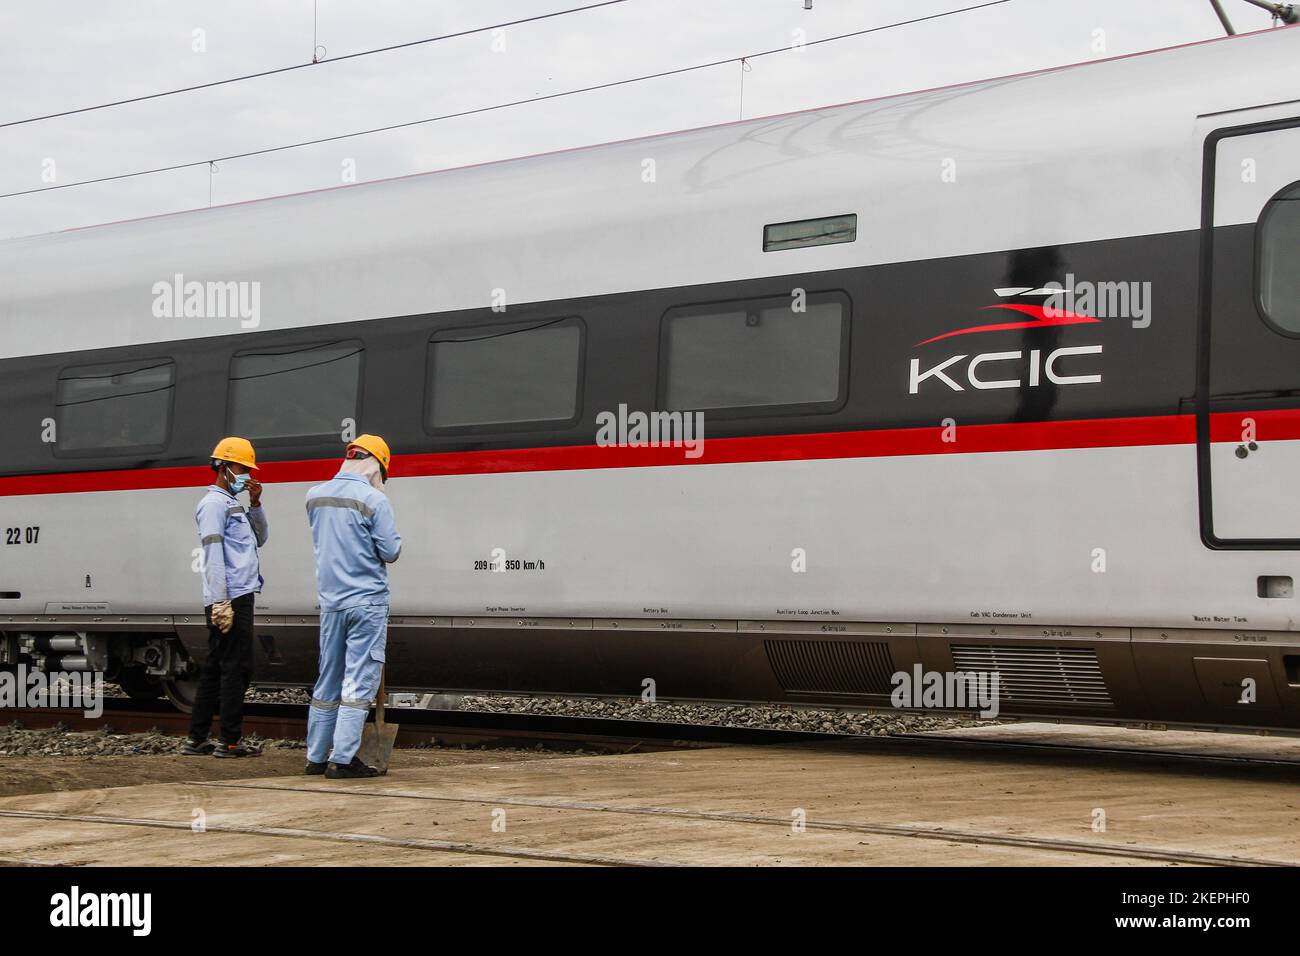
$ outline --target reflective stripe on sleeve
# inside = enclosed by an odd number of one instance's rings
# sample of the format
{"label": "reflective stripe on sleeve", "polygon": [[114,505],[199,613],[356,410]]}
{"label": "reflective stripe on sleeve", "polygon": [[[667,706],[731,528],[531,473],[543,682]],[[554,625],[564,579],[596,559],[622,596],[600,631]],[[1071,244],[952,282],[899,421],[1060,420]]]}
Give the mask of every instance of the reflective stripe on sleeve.
{"label": "reflective stripe on sleeve", "polygon": [[223,534],[212,534],[203,537],[201,540],[201,546],[206,546],[210,544],[221,543],[225,540]]}

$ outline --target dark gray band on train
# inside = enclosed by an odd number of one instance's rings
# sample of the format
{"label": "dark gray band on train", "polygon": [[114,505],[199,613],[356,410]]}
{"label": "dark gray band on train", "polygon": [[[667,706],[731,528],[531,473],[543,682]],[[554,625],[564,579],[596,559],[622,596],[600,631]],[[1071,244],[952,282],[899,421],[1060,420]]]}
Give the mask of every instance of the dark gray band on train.
{"label": "dark gray band on train", "polygon": [[310,700],[310,706],[316,707],[322,709],[330,710],[337,709],[340,705],[340,701],[327,701],[318,699],[313,696]]}
{"label": "dark gray band on train", "polygon": [[222,543],[225,537],[221,534],[212,534],[203,537],[201,540],[201,546],[206,546],[211,544]]}
{"label": "dark gray band on train", "polygon": [[342,508],[354,510],[367,517],[373,517],[373,510],[363,502],[355,499],[336,497],[321,497],[308,500],[306,506],[308,513],[317,508],[330,507]]}

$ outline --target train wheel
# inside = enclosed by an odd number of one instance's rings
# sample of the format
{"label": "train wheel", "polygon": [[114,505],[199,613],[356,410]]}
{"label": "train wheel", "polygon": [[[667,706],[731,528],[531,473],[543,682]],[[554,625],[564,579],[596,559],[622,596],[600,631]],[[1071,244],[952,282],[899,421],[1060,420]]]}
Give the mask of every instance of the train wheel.
{"label": "train wheel", "polygon": [[121,671],[117,678],[117,683],[132,700],[151,700],[159,698],[165,693],[160,680],[145,673],[140,669],[132,669],[128,668]]}
{"label": "train wheel", "polygon": [[197,693],[198,685],[198,679],[171,679],[162,681],[162,689],[169,701],[179,710],[185,713],[191,713]]}

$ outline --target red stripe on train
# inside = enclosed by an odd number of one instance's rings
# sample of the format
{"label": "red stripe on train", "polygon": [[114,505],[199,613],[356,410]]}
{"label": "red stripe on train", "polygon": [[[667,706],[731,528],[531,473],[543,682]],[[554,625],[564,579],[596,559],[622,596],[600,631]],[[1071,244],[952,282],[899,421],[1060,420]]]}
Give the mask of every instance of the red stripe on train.
{"label": "red stripe on train", "polygon": [[[944,428],[936,427],[707,439],[701,458],[687,458],[683,447],[635,448],[593,445],[394,455],[393,478],[436,476],[808,460],[1182,444],[1195,442],[1195,419],[1191,414],[1124,418],[957,426],[953,441],[944,441]],[[205,465],[6,477],[0,478],[0,496],[89,492],[206,486],[212,473]],[[1260,440],[1300,437],[1300,409],[1291,411],[1213,416],[1212,433],[1215,441],[1239,441],[1243,416],[1256,419]],[[258,476],[269,483],[324,481],[337,473],[339,458],[265,463]]]}
{"label": "red stripe on train", "polygon": [[[1241,443],[1248,440],[1264,442],[1274,440],[1284,440],[1300,438],[1300,409],[1282,409],[1265,411],[1249,411],[1212,414],[1210,422],[1210,438],[1212,442],[1224,442]],[[1253,427],[1254,438],[1246,438],[1248,430]]]}

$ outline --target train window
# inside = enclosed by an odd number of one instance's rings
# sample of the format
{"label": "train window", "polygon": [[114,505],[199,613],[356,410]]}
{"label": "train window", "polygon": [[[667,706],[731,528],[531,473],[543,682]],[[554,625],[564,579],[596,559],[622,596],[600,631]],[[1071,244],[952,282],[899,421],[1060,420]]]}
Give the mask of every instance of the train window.
{"label": "train window", "polygon": [[59,375],[56,391],[56,424],[54,448],[56,454],[109,454],[162,450],[167,444],[175,379],[175,363],[169,359],[151,358],[136,361],[65,369]]}
{"label": "train window", "polygon": [[1268,319],[1287,332],[1300,334],[1300,183],[1293,183],[1272,198],[1265,207],[1260,219],[1258,238],[1258,284],[1260,309]]}
{"label": "train window", "polygon": [[347,420],[357,420],[363,347],[358,341],[338,341],[329,343],[270,348],[236,354],[231,365],[229,400],[229,432],[252,439],[306,439],[341,434]]}
{"label": "train window", "polygon": [[426,397],[426,425],[432,430],[492,426],[516,427],[575,420],[578,414],[584,331],[579,319],[570,317],[545,321],[441,330],[433,335],[428,346],[429,379]]}
{"label": "train window", "polygon": [[661,375],[663,406],[669,410],[746,409],[798,406],[791,411],[827,411],[839,405],[844,398],[848,356],[849,300],[843,293],[815,293],[801,300],[788,296],[672,309],[665,315],[663,353],[666,366]]}
{"label": "train window", "polygon": [[847,243],[856,241],[857,214],[849,214],[821,218],[765,225],[763,251],[778,251],[826,244]]}

